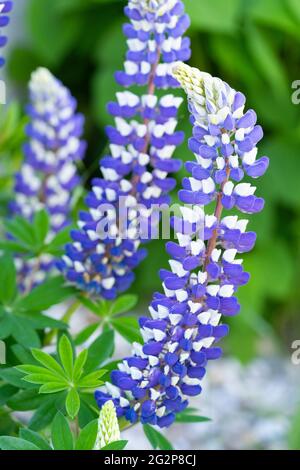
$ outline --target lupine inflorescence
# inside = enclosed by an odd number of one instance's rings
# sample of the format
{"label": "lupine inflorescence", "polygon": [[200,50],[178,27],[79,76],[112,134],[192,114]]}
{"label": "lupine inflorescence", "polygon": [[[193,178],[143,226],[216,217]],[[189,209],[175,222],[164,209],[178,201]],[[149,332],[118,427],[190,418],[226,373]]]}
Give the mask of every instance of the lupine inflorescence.
{"label": "lupine inflorescence", "polygon": [[[20,171],[16,174],[15,185],[15,199],[11,206],[12,213],[21,215],[30,221],[38,210],[46,209],[50,218],[50,226],[49,239],[70,223],[70,218],[72,191],[79,182],[79,178],[77,174],[76,162],[82,158],[85,150],[85,143],[80,139],[82,134],[84,120],[82,114],[76,114],[76,101],[71,95],[68,89],[46,69],[41,68],[32,74],[30,85],[30,103],[28,107],[28,113],[30,120],[26,130],[28,141],[24,147],[25,158]],[[43,255],[36,266],[37,260],[18,260],[19,270],[24,282],[36,283],[43,280],[47,272],[53,264],[53,258]]]}
{"label": "lupine inflorescence", "polygon": [[[235,293],[238,287],[247,283],[250,274],[244,272],[239,254],[250,251],[255,244],[256,236],[254,232],[246,232],[247,220],[240,219],[235,215],[223,215],[224,209],[236,209],[249,214],[263,210],[264,200],[254,195],[255,189],[249,182],[241,182],[245,176],[256,178],[264,174],[269,162],[267,157],[257,158],[257,144],[263,135],[261,127],[256,124],[256,113],[252,110],[244,112],[245,96],[218,79],[183,64],[178,64],[174,70],[174,75],[187,93],[193,128],[193,136],[189,142],[189,147],[196,157],[196,161],[186,162],[186,169],[192,175],[183,180],[183,188],[179,193],[180,200],[190,205],[181,208],[182,220],[174,219],[178,242],[167,242],[166,249],[171,258],[170,263],[171,271],[162,270],[160,274],[165,294],[155,293],[149,309],[152,318],[139,318],[144,345],[134,344],[132,357],[126,357],[117,370],[111,373],[112,384],[107,384],[107,391],[96,391],[96,399],[100,408],[109,399],[113,399],[119,415],[131,422],[139,421],[164,427],[173,423],[178,413],[188,405],[188,397],[201,394],[201,381],[206,371],[207,362],[220,357],[222,350],[214,344],[228,333],[228,326],[221,323],[221,316],[232,316],[237,314],[240,308]],[[202,207],[214,202],[214,213],[205,215]]]}
{"label": "lupine inflorescence", "polygon": [[[73,243],[66,246],[66,254],[60,263],[60,267],[69,281],[76,284],[81,289],[108,299],[114,298],[118,293],[127,289],[131,284],[134,278],[133,270],[145,256],[145,250],[139,248],[142,240],[148,238],[147,231],[143,233],[137,228],[138,218],[137,205],[144,205],[140,215],[144,227],[149,225],[153,206],[169,202],[168,192],[175,187],[175,179],[168,177],[168,173],[177,172],[181,163],[171,158],[175,149],[183,140],[183,133],[175,131],[177,124],[177,112],[182,99],[171,94],[164,94],[159,98],[156,94],[156,89],[174,88],[178,87],[178,83],[172,75],[172,69],[177,61],[186,60],[190,57],[190,40],[182,37],[189,25],[189,19],[180,0],[130,0],[125,10],[130,22],[124,26],[124,33],[127,39],[128,49],[123,71],[116,72],[116,82],[126,88],[133,86],[143,87],[143,95],[139,96],[131,91],[127,90],[117,93],[117,101],[108,104],[108,111],[115,119],[115,127],[109,126],[107,130],[110,146],[110,154],[101,159],[100,166],[103,177],[94,180],[92,190],[86,201],[90,211],[80,214],[79,230],[72,232]],[[106,216],[110,220],[108,233],[99,228]],[[120,227],[120,221],[126,220],[125,229]],[[122,209],[120,201],[123,197],[124,205]]]}
{"label": "lupine inflorescence", "polygon": [[[13,7],[13,2],[11,1],[0,1],[0,48],[3,48],[7,43],[7,36],[3,35],[2,33],[2,29],[6,27],[9,23],[10,19],[8,15],[11,11]],[[2,57],[0,57],[0,69],[5,63],[5,59]]]}

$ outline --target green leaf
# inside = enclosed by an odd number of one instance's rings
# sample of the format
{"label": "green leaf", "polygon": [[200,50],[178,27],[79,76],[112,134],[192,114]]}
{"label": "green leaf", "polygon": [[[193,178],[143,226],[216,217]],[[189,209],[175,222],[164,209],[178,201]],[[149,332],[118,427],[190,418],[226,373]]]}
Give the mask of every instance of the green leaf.
{"label": "green leaf", "polygon": [[16,411],[28,411],[37,409],[45,400],[44,396],[38,394],[37,390],[21,390],[8,401],[7,404],[10,408]]}
{"label": "green leaf", "polygon": [[9,384],[5,384],[5,385],[0,386],[0,407],[6,404],[9,400],[12,397],[17,393],[18,389],[15,387]]}
{"label": "green leaf", "polygon": [[73,375],[73,351],[71,343],[66,335],[63,335],[60,339],[58,348],[60,360],[63,367],[69,379],[72,379]]}
{"label": "green leaf", "polygon": [[66,402],[66,409],[69,416],[73,419],[76,417],[79,411],[80,407],[80,400],[79,395],[76,389],[72,388],[68,393],[67,395]]}
{"label": "green leaf", "polygon": [[36,446],[41,450],[52,450],[51,446],[48,443],[42,436],[35,432],[29,429],[23,428],[24,429],[20,429],[20,437],[28,442],[30,442]]}
{"label": "green leaf", "polygon": [[61,391],[66,390],[68,387],[68,385],[61,382],[49,382],[45,383],[40,387],[39,392],[41,394],[46,394],[57,393]]}
{"label": "green leaf", "polygon": [[96,439],[98,428],[98,420],[96,419],[87,424],[81,431],[79,436],[76,442],[75,449],[76,450],[93,450]]}
{"label": "green leaf", "polygon": [[28,321],[24,318],[18,315],[11,315],[12,329],[11,333],[15,340],[23,346],[28,348],[33,347],[37,348],[41,345],[39,337],[37,333],[30,325]]}
{"label": "green leaf", "polygon": [[75,338],[74,342],[75,346],[78,346],[86,342],[90,337],[99,327],[99,323],[95,323],[90,325],[89,325],[80,332]]}
{"label": "green leaf", "polygon": [[78,381],[81,376],[83,372],[83,369],[87,359],[88,354],[88,350],[86,349],[82,351],[81,351],[75,361],[73,371],[73,379],[75,383]]}
{"label": "green leaf", "polygon": [[51,377],[56,378],[56,375],[45,368],[44,367],[33,364],[26,364],[17,366],[16,365],[16,369],[27,374],[51,374]]}
{"label": "green leaf", "polygon": [[61,302],[67,298],[74,293],[74,289],[70,287],[65,286],[63,277],[57,276],[58,277],[51,278],[47,280],[40,285],[36,287],[26,296],[20,299],[17,303],[17,307],[24,310],[34,310],[40,312],[46,310],[51,307]]}
{"label": "green leaf", "polygon": [[34,218],[33,225],[35,233],[36,240],[38,245],[42,245],[44,242],[48,234],[50,225],[49,216],[48,212],[44,209],[42,209],[36,213]]}
{"label": "green leaf", "polygon": [[25,382],[23,379],[24,374],[13,368],[0,368],[0,378],[4,381],[14,386],[23,389],[36,387],[31,384]]}
{"label": "green leaf", "polygon": [[138,297],[135,295],[130,294],[126,294],[118,298],[112,305],[110,310],[110,314],[113,316],[114,315],[121,314],[129,311],[133,309],[136,305],[138,301]]}
{"label": "green leaf", "polygon": [[102,300],[98,302],[97,303],[92,300],[82,296],[80,297],[79,298],[81,303],[89,310],[98,316],[104,316],[108,309],[108,303],[103,300]]}
{"label": "green leaf", "polygon": [[123,440],[119,440],[121,441],[116,441],[109,444],[102,448],[101,447],[101,451],[112,450],[123,450],[126,446],[128,442],[129,441]]}
{"label": "green leaf", "polygon": [[103,382],[111,381],[110,380],[111,372],[114,370],[118,369],[118,364],[121,362],[118,360],[116,361],[112,361],[108,363],[105,364],[105,369],[106,371],[102,378]]}
{"label": "green leaf", "polygon": [[110,322],[111,324],[121,336],[122,336],[130,343],[136,342],[143,343],[137,318],[133,316],[128,317],[112,318]]}
{"label": "green leaf", "polygon": [[51,424],[54,418],[57,413],[58,409],[62,407],[64,402],[65,396],[64,392],[57,397],[56,395],[51,395],[47,398],[45,397],[42,403],[36,411],[32,417],[29,423],[29,428],[35,431],[39,431],[43,429]]}
{"label": "green leaf", "polygon": [[43,251],[43,252],[54,255],[54,256],[58,256],[63,253],[64,246],[70,241],[70,233],[71,227],[69,226],[59,232],[51,241],[50,243],[44,246]]}
{"label": "green leaf", "polygon": [[65,330],[69,327],[67,324],[63,322],[47,316],[34,312],[32,314],[28,312],[26,312],[26,318],[33,328],[40,330],[46,329],[47,328]]}
{"label": "green leaf", "polygon": [[59,375],[62,379],[66,377],[63,369],[59,363],[50,355],[41,350],[36,349],[32,349],[31,351],[34,358],[45,367]]}
{"label": "green leaf", "polygon": [[0,338],[1,340],[5,339],[10,336],[12,330],[13,324],[13,323],[10,316],[6,314],[4,314],[4,316],[0,318]]}
{"label": "green leaf", "polygon": [[284,97],[288,100],[289,86],[287,77],[285,73],[285,70],[280,59],[278,58],[276,53],[273,49],[273,43],[268,40],[266,35],[259,29],[252,25],[249,24],[246,37],[248,44],[249,51],[252,56],[253,61],[257,68],[274,92],[275,96],[284,93]]}
{"label": "green leaf", "polygon": [[95,400],[93,394],[85,393],[80,392],[80,397],[81,403],[78,417],[80,429],[86,426],[87,424],[93,420],[98,419],[99,414],[99,410],[95,402]]}
{"label": "green leaf", "polygon": [[114,332],[111,330],[107,330],[100,335],[91,345],[88,350],[88,356],[85,367],[86,373],[91,371],[103,363],[103,362],[111,357],[114,351]]}
{"label": "green leaf", "polygon": [[147,438],[151,444],[153,448],[153,449],[166,450],[173,450],[173,448],[171,444],[162,434],[157,431],[151,426],[147,424],[143,426],[144,432]]}
{"label": "green leaf", "polygon": [[102,378],[106,372],[105,370],[97,370],[99,371],[94,371],[80,379],[79,383],[78,381],[78,386],[82,388],[92,388],[100,386],[102,383],[100,380],[101,376]]}
{"label": "green leaf", "polygon": [[[42,62],[46,65],[57,65],[71,47],[74,41],[77,37],[78,29],[80,25],[80,16],[62,17],[57,10],[57,5],[62,0],[35,0],[31,0],[27,8],[29,29],[34,46],[34,50],[41,58]],[[44,14],[47,10],[47,15]]]}
{"label": "green leaf", "polygon": [[8,220],[7,219],[4,223],[6,229],[13,237],[22,242],[29,248],[35,248],[35,243],[36,245],[33,228],[30,223],[25,219],[19,216],[17,216],[12,219]]}
{"label": "green leaf", "polygon": [[0,257],[0,301],[1,303],[10,305],[15,298],[17,293],[16,276],[16,272],[14,262],[12,257],[8,254]]}
{"label": "green leaf", "polygon": [[192,26],[202,31],[222,33],[233,33],[237,28],[240,11],[240,0],[213,0],[205,1],[185,0],[184,4],[187,12],[191,18]]}
{"label": "green leaf", "polygon": [[11,351],[12,351],[14,355],[21,364],[36,365],[36,362],[31,353],[29,350],[18,344],[15,344],[11,346]]}
{"label": "green leaf", "polygon": [[288,434],[288,448],[291,450],[299,450],[300,448],[300,407],[298,406],[291,421],[290,428]]}
{"label": "green leaf", "polygon": [[31,442],[16,437],[4,436],[0,436],[0,448],[3,450],[31,450],[35,451],[40,450],[36,445]]}
{"label": "green leaf", "polygon": [[176,415],[176,422],[181,423],[192,423],[209,422],[212,420],[211,419],[207,417],[197,415],[193,413],[194,412],[186,408],[186,410]]}
{"label": "green leaf", "polygon": [[[24,381],[29,382],[35,384],[45,384],[51,382],[53,382],[58,379],[57,378],[55,375],[50,372],[48,374],[46,370],[45,371],[45,372],[41,374],[30,374],[26,375],[23,379]],[[65,382],[61,382],[61,384],[65,384]]]}
{"label": "green leaf", "polygon": [[66,419],[61,412],[58,412],[55,417],[53,423],[51,430],[51,438],[53,446],[55,450],[73,450],[73,437],[69,427],[69,425]]}

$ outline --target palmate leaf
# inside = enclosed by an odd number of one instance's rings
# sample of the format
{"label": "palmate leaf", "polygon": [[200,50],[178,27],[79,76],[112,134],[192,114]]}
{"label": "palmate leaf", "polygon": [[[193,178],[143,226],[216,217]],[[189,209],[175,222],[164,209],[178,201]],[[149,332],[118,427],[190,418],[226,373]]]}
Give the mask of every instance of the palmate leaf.
{"label": "palmate leaf", "polygon": [[16,411],[28,411],[35,410],[40,407],[45,400],[45,396],[39,395],[37,389],[32,389],[30,390],[21,390],[13,396],[8,400],[7,405],[12,409]]}
{"label": "palmate leaf", "polygon": [[[26,364],[24,365],[16,366],[16,369],[22,372],[29,374],[42,374],[47,373],[45,374],[50,374],[50,371],[47,371],[44,367],[33,364]],[[51,373],[51,377],[52,375],[55,379],[56,377],[57,376],[53,373]]]}
{"label": "palmate leaf", "polygon": [[100,386],[102,383],[99,379],[107,372],[104,370],[99,370],[90,373],[79,380],[78,385],[81,388],[92,388]]}
{"label": "palmate leaf", "polygon": [[110,315],[115,315],[124,313],[129,311],[133,309],[136,305],[138,301],[138,297],[135,295],[131,294],[127,294],[117,298],[117,299],[112,305],[110,309]]}
{"label": "palmate leaf", "polygon": [[15,437],[7,436],[0,436],[0,448],[3,450],[31,450],[36,451],[41,449],[31,442],[27,441],[27,440]]}
{"label": "palmate leaf", "polygon": [[6,231],[12,235],[15,239],[22,242],[26,246],[34,251],[36,247],[36,243],[33,226],[25,219],[19,216],[17,216],[12,219],[8,220],[7,219],[4,223]]}
{"label": "palmate leaf", "polygon": [[[45,371],[44,373],[36,374],[29,374],[25,376],[24,376],[23,380],[30,383],[37,384],[41,385],[50,382],[55,382],[55,380],[58,380],[57,376],[53,375],[55,374],[48,373]],[[59,382],[67,386],[68,384],[64,381]]]}
{"label": "palmate leaf", "polygon": [[8,240],[0,240],[0,248],[1,250],[5,250],[6,252],[19,253],[28,253],[28,248],[25,246],[23,244]]}
{"label": "palmate leaf", "polygon": [[77,415],[79,411],[80,407],[80,398],[78,393],[76,389],[72,388],[68,393],[67,395],[66,402],[66,410],[71,419],[74,419]]}
{"label": "palmate leaf", "polygon": [[210,418],[203,416],[196,415],[197,409],[193,408],[186,408],[185,410],[180,413],[179,412],[176,416],[176,422],[181,423],[195,423],[206,422],[210,422],[211,420]]}
{"label": "palmate leaf", "polygon": [[51,254],[55,256],[58,256],[64,252],[64,247],[70,240],[70,232],[72,228],[72,227],[69,226],[59,232],[51,241],[48,245],[47,243],[43,248],[43,252],[46,253]]}
{"label": "palmate leaf", "polygon": [[121,450],[125,449],[126,445],[127,445],[128,441],[124,440],[119,440],[121,441],[116,441],[111,443],[100,449],[101,451],[114,450]]}
{"label": "palmate leaf", "polygon": [[10,336],[13,326],[10,315],[4,314],[0,317],[0,340],[5,339],[9,336]]}
{"label": "palmate leaf", "polygon": [[14,263],[12,256],[6,254],[0,258],[0,303],[3,303],[5,305],[10,305],[14,300],[17,294],[16,271]]}
{"label": "palmate leaf", "polygon": [[94,302],[94,301],[83,296],[79,297],[81,303],[89,310],[95,314],[96,315],[102,317],[106,315],[108,313],[109,309],[109,303],[104,300],[100,299],[98,302]]}
{"label": "palmate leaf", "polygon": [[75,361],[73,371],[73,379],[76,383],[79,380],[83,372],[83,369],[87,359],[88,354],[88,350],[86,349],[82,351],[81,351]]}
{"label": "palmate leaf", "polygon": [[23,379],[23,373],[14,368],[0,368],[0,378],[5,382],[21,389],[29,389],[37,387],[35,385],[30,383],[26,383]]}
{"label": "palmate leaf", "polygon": [[127,317],[112,318],[110,322],[117,332],[122,336],[130,343],[137,342],[141,343],[143,342],[137,318],[134,316],[130,316]]}
{"label": "palmate leaf", "polygon": [[65,391],[55,395],[50,395],[49,397],[43,396],[43,401],[32,417],[29,423],[29,428],[35,431],[39,431],[45,428],[51,424],[53,420],[59,409],[60,409],[64,406],[65,396]]}
{"label": "palmate leaf", "polygon": [[48,442],[39,434],[29,429],[23,428],[21,428],[19,434],[20,437],[28,442],[30,442],[36,446],[41,450],[52,450],[52,449]]}
{"label": "palmate leaf", "polygon": [[85,372],[90,372],[112,356],[114,349],[114,330],[106,330],[93,342],[89,348],[88,356],[85,367]]}
{"label": "palmate leaf", "polygon": [[34,233],[36,241],[38,246],[42,246],[48,234],[50,225],[49,216],[48,212],[44,209],[41,210],[37,212],[36,213],[33,222]]}
{"label": "palmate leaf", "polygon": [[80,428],[84,428],[87,424],[93,420],[97,419],[99,415],[99,409],[96,404],[95,401],[93,394],[80,392],[80,396],[81,404],[80,409],[78,415],[78,419]]}
{"label": "palmate leaf", "polygon": [[66,286],[63,277],[57,276],[58,277],[51,278],[47,280],[42,284],[34,288],[29,294],[24,297],[20,298],[16,303],[16,308],[25,311],[36,311],[40,312],[44,311],[68,298],[74,293],[74,289],[72,287]]}
{"label": "palmate leaf", "polygon": [[65,330],[69,327],[67,324],[63,322],[47,316],[47,315],[40,314],[36,312],[30,313],[31,312],[26,312],[24,316],[26,320],[33,328],[38,330],[42,330],[46,328]]}
{"label": "palmate leaf", "polygon": [[81,431],[75,445],[75,450],[93,450],[97,434],[98,426],[98,420],[96,419],[87,424]]}
{"label": "palmate leaf", "polygon": [[73,437],[67,421],[61,412],[58,412],[55,417],[53,423],[51,430],[51,438],[53,446],[55,450],[73,450]]}
{"label": "palmate leaf", "polygon": [[59,363],[50,355],[46,353],[43,351],[36,349],[32,349],[31,351],[34,358],[46,368],[54,372],[59,376],[62,378],[65,378],[65,374],[63,369]]}
{"label": "palmate leaf", "polygon": [[17,388],[13,386],[8,384],[3,384],[5,385],[0,386],[0,407],[6,404],[10,398],[16,394],[18,390]]}
{"label": "palmate leaf", "polygon": [[89,325],[86,327],[75,337],[74,342],[75,346],[78,346],[86,342],[95,331],[99,328],[100,324],[99,323],[96,323]]}
{"label": "palmate leaf", "polygon": [[146,423],[143,427],[145,435],[151,444],[153,448],[153,449],[166,450],[173,450],[172,444],[159,432],[151,426],[147,424]]}
{"label": "palmate leaf", "polygon": [[67,390],[68,387],[69,386],[61,382],[48,382],[46,383],[45,383],[40,387],[39,392],[41,394],[46,394],[57,393],[61,391]]}
{"label": "palmate leaf", "polygon": [[38,348],[41,344],[40,339],[37,333],[27,320],[23,317],[18,315],[11,315],[10,319],[12,326],[11,334],[16,341],[20,344],[27,348],[33,347]]}
{"label": "palmate leaf", "polygon": [[73,379],[73,351],[71,343],[65,334],[60,339],[58,347],[58,350],[61,363],[69,379]]}

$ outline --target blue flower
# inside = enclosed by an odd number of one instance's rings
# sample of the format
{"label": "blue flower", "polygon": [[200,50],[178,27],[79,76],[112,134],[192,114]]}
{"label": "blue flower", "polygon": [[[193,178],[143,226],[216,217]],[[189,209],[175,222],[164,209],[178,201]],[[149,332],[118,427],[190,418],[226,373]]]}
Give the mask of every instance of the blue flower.
{"label": "blue flower", "polygon": [[[168,93],[157,95],[155,90],[179,87],[172,74],[173,65],[179,60],[187,60],[190,55],[190,40],[182,37],[189,24],[189,18],[184,12],[183,2],[177,0],[130,0],[124,11],[131,22],[124,25],[124,33],[127,39],[128,49],[124,66],[124,70],[116,73],[116,81],[126,89],[116,95],[117,101],[108,104],[108,111],[115,119],[115,126],[107,126],[110,153],[101,160],[100,166],[103,177],[95,179],[92,183],[92,190],[86,200],[89,211],[80,214],[79,229],[71,233],[74,243],[66,246],[66,254],[60,262],[59,267],[69,281],[77,285],[80,289],[112,300],[118,293],[128,289],[134,278],[133,270],[146,255],[145,249],[140,249],[141,242],[150,238],[149,233],[152,228],[150,219],[153,212],[153,207],[169,203],[168,193],[175,187],[176,181],[167,174],[178,171],[181,163],[171,158],[177,146],[182,143],[184,136],[182,132],[177,132],[177,111],[183,99]],[[139,96],[126,88],[136,85],[141,86],[143,95]],[[142,213],[138,208],[141,204],[144,209]]]}
{"label": "blue flower", "polygon": [[[24,147],[24,153],[25,157],[20,170],[15,176],[15,198],[11,205],[11,214],[18,214],[31,221],[37,210],[46,209],[50,217],[50,229],[48,241],[63,228],[70,224],[71,199],[73,190],[80,182],[75,163],[83,157],[86,145],[81,139],[84,121],[83,116],[76,113],[76,102],[67,88],[46,69],[41,68],[32,74],[30,85],[30,103],[27,109],[30,121],[26,129],[28,140]],[[26,285],[43,281],[48,271],[53,265],[53,257],[44,255],[38,260],[24,260],[20,257],[17,261],[20,276]]]}
{"label": "blue flower", "polygon": [[[256,123],[256,114],[252,111],[244,112],[245,97],[222,81],[183,64],[177,64],[173,74],[182,85],[188,96],[194,135],[188,144],[197,160],[186,163],[186,167],[191,176],[183,179],[183,188],[179,193],[180,200],[192,206],[181,206],[182,217],[174,218],[173,223],[178,242],[168,242],[166,248],[170,258],[170,270],[165,269],[160,272],[164,293],[155,293],[149,309],[151,317],[139,318],[144,344],[134,344],[132,356],[124,359],[117,371],[113,371],[106,392],[97,391],[95,395],[99,408],[109,399],[113,399],[119,416],[133,422],[138,420],[163,427],[171,425],[179,412],[187,406],[189,398],[202,393],[201,381],[205,374],[208,361],[218,359],[223,352],[217,344],[228,332],[228,326],[222,323],[222,317],[238,315],[240,306],[235,295],[238,288],[248,282],[250,275],[243,270],[242,261],[239,255],[252,249],[256,239],[255,233],[246,231],[248,221],[233,215],[224,215],[222,211],[235,207],[244,213],[257,212],[263,208],[263,199],[254,195],[255,189],[251,184],[241,182],[245,173],[254,179],[266,171],[269,162],[266,156],[257,160],[257,144],[262,136],[262,130]],[[204,209],[212,201],[215,206],[214,214],[206,214]]]}

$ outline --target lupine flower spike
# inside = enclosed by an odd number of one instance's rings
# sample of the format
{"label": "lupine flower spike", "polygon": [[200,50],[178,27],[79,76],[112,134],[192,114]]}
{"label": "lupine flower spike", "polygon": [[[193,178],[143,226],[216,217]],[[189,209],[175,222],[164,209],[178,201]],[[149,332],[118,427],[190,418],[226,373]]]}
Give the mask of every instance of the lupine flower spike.
{"label": "lupine flower spike", "polygon": [[121,437],[120,432],[116,411],[114,404],[112,400],[105,403],[100,412],[98,423],[98,431],[94,448],[94,450],[99,450],[104,447],[114,442],[119,441]]}
{"label": "lupine flower spike", "polygon": [[[100,163],[103,179],[94,179],[92,191],[87,198],[88,211],[80,215],[79,230],[72,233],[74,243],[66,246],[66,254],[60,264],[60,268],[70,282],[74,283],[81,289],[108,299],[114,298],[118,293],[127,289],[131,284],[134,278],[133,270],[145,256],[145,249],[139,249],[142,240],[149,238],[148,232],[153,206],[169,203],[168,193],[175,187],[175,179],[168,177],[168,173],[177,172],[181,163],[171,158],[175,149],[183,140],[183,133],[175,131],[177,124],[176,115],[182,99],[171,94],[160,94],[160,99],[156,94],[156,89],[175,88],[179,85],[172,75],[173,64],[180,60],[187,60],[190,55],[190,40],[182,37],[189,25],[189,19],[180,0],[130,0],[125,10],[130,22],[124,26],[124,33],[127,39],[128,50],[123,70],[116,73],[116,80],[125,90],[117,94],[117,101],[108,105],[108,111],[115,119],[115,127],[109,126],[107,132],[110,144],[110,155],[105,156]],[[143,91],[142,97],[126,89],[131,86],[141,86]],[[99,229],[106,216],[110,221],[108,233]],[[137,206],[143,204],[144,210],[139,216],[140,225],[146,229],[139,231]]]}
{"label": "lupine flower spike", "polygon": [[[70,223],[70,216],[72,191],[79,181],[75,162],[82,158],[85,150],[85,143],[80,140],[82,133],[84,120],[82,115],[76,113],[76,102],[67,88],[46,69],[41,68],[32,74],[30,85],[30,103],[28,107],[28,114],[31,120],[26,130],[29,139],[24,148],[25,158],[20,171],[16,176],[15,185],[15,200],[11,206],[11,212],[31,220],[37,210],[46,209],[50,217],[50,227],[49,240],[59,231]],[[43,255],[36,266],[37,260],[24,261],[20,257],[17,262],[20,275],[24,282],[31,285],[43,281],[48,271],[53,265],[53,258]]]}
{"label": "lupine flower spike", "polygon": [[[2,33],[2,29],[8,26],[10,19],[8,15],[11,11],[13,7],[13,2],[11,1],[0,1],[0,48],[2,48],[6,46],[7,42],[7,36],[6,36]],[[5,60],[4,58],[0,56],[0,69],[5,64]]]}
{"label": "lupine flower spike", "polygon": [[[119,417],[123,416],[130,422],[140,421],[162,427],[172,425],[177,413],[186,408],[189,397],[201,394],[201,380],[205,374],[208,361],[219,358],[222,350],[214,344],[227,334],[229,328],[220,322],[222,316],[234,316],[241,310],[235,295],[238,287],[247,283],[250,275],[243,270],[240,254],[252,250],[256,240],[256,233],[246,231],[247,221],[236,216],[223,214],[224,210],[235,208],[244,213],[255,213],[263,209],[264,203],[263,199],[254,195],[256,189],[249,183],[241,182],[246,174],[253,179],[263,175],[270,163],[267,157],[257,158],[257,144],[263,136],[262,128],[256,124],[256,113],[252,110],[244,112],[245,96],[219,79],[179,63],[174,70],[174,75],[187,93],[194,135],[188,146],[197,159],[186,163],[186,169],[192,176],[183,180],[183,189],[178,193],[181,201],[194,207],[182,207],[182,221],[174,220],[174,227],[181,226],[186,230],[177,230],[178,243],[168,241],[166,248],[171,258],[170,263],[171,271],[162,270],[160,274],[165,294],[155,293],[149,309],[152,318],[140,318],[141,332],[145,341],[143,345],[135,343],[132,356],[126,358],[116,371],[111,374],[112,384],[107,384],[107,391],[96,391],[96,398],[100,409],[107,400],[113,398]],[[203,230],[196,231],[202,211],[201,207],[213,202],[215,206],[214,214],[202,214]]]}

